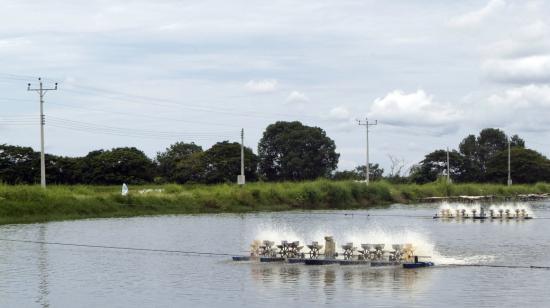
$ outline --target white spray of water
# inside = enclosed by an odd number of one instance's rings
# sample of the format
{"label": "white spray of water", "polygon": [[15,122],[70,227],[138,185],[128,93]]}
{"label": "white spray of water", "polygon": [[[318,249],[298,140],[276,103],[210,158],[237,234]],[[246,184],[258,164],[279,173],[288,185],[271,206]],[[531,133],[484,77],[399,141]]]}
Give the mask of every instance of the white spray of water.
{"label": "white spray of water", "polygon": [[257,232],[252,234],[254,240],[267,240],[274,241],[277,245],[281,240],[294,241],[300,241],[302,246],[313,241],[317,241],[321,244],[324,244],[324,236],[333,236],[337,244],[337,250],[345,243],[352,242],[355,246],[360,248],[360,244],[385,244],[384,250],[392,250],[392,244],[413,244],[415,255],[431,257],[424,260],[433,262],[440,265],[449,264],[465,264],[485,262],[493,259],[493,256],[474,256],[463,258],[456,258],[440,254],[436,249],[434,242],[430,240],[427,236],[419,232],[407,230],[385,230],[381,227],[373,227],[360,229],[344,230],[327,230],[326,228],[314,230],[309,230],[303,234],[299,234],[287,226],[258,226]]}
{"label": "white spray of water", "polygon": [[266,226],[268,225],[263,226],[259,225],[253,239],[256,240],[266,240],[273,241],[277,244],[281,242],[282,240],[286,240],[290,242],[295,241],[300,241],[300,243],[304,243],[304,238],[296,233],[295,231],[290,228],[286,226]]}
{"label": "white spray of water", "polygon": [[472,214],[474,209],[478,215],[481,211],[481,204],[477,203],[470,204],[460,203],[455,203],[443,202],[439,207],[439,214],[443,211],[448,210],[452,215],[456,215],[456,211],[461,212],[464,210],[468,215]]}
{"label": "white spray of water", "polygon": [[522,211],[523,209],[528,216],[533,217],[534,217],[533,212],[530,205],[527,203],[521,202],[517,202],[519,203],[512,203],[514,204],[506,203],[498,204],[494,204],[489,207],[489,210],[493,210],[497,214],[501,209],[504,213],[507,209],[513,216],[516,212],[516,210]]}
{"label": "white spray of water", "polygon": [[[474,210],[475,210],[477,214],[481,213],[481,204],[479,203],[468,204],[464,203],[456,203],[442,202],[439,207],[438,212],[440,214],[448,210],[451,215],[456,215],[457,211],[461,213],[463,209],[468,215],[472,215]],[[502,203],[494,204],[490,205],[486,213],[488,214],[489,210],[493,210],[495,214],[502,210],[502,212],[509,211],[511,215],[515,215],[516,210],[522,211],[523,210],[528,216],[533,217],[533,212],[530,205],[527,203],[520,202],[516,203],[505,202],[507,203]]]}

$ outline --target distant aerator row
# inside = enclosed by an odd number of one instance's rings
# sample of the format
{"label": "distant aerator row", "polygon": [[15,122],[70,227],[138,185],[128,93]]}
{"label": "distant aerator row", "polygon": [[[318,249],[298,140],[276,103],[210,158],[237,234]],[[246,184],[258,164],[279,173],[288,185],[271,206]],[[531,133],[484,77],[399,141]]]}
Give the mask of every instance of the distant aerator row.
{"label": "distant aerator row", "polygon": [[482,206],[480,209],[476,208],[468,209],[464,208],[458,209],[443,208],[439,210],[439,212],[435,214],[433,218],[436,219],[440,218],[447,219],[533,219],[525,209],[515,208],[507,208],[489,209],[487,213]]}

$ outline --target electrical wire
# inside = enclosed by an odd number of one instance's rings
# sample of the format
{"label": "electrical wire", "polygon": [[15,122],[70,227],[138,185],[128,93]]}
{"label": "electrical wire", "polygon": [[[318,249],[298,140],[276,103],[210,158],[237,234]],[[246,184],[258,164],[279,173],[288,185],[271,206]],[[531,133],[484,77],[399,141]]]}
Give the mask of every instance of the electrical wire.
{"label": "electrical wire", "polygon": [[[231,139],[237,135],[231,131],[203,131],[191,132],[159,131],[140,129],[117,127],[73,120],[51,116],[46,119],[48,126],[95,134],[100,134],[127,137],[148,138],[157,139],[172,140],[176,138],[187,138],[197,140],[209,140],[213,138]],[[0,117],[0,125],[38,125],[39,123],[35,116],[30,116],[24,115],[20,116]]]}
{"label": "electrical wire", "polygon": [[[104,249],[113,250],[149,252],[169,253],[196,256],[208,256],[212,257],[218,256],[222,257],[235,256],[239,254],[200,251],[182,250],[155,249],[151,248],[124,247],[118,246],[83,244],[74,243],[52,242],[31,240],[15,239],[0,238],[0,241],[33,244],[59,246],[64,246],[86,248]],[[499,268],[522,269],[539,269],[550,270],[550,266],[520,265],[490,264],[445,264],[441,265],[436,265],[437,268],[464,267],[478,267]]]}
{"label": "electrical wire", "polygon": [[159,249],[146,248],[126,247],[114,246],[85,244],[69,243],[56,242],[36,241],[32,240],[12,239],[0,238],[0,241],[9,242],[25,243],[46,245],[67,246],[77,247],[92,248],[108,249],[117,250],[138,251],[153,252],[170,253],[174,253],[190,255],[213,256],[233,256],[237,254],[221,253],[212,252],[194,251],[175,250]]}
{"label": "electrical wire", "polygon": [[108,114],[115,114],[133,117],[138,117],[148,119],[168,121],[188,123],[201,124],[211,126],[218,126],[229,127],[240,128],[240,126],[234,125],[228,125],[223,123],[211,122],[197,121],[191,120],[166,117],[151,115],[140,114],[124,112],[94,108],[90,108],[60,103],[52,102],[47,103],[50,104],[67,107],[75,109],[85,110],[92,111],[100,112]]}
{"label": "electrical wire", "polygon": [[48,117],[48,125],[56,127],[92,133],[107,134],[112,135],[132,137],[142,137],[166,139],[181,138],[192,138],[203,139],[213,137],[219,138],[230,137],[236,135],[229,131],[211,132],[183,132],[161,131],[157,131],[137,129],[101,125],[87,122],[76,121],[62,118],[52,117]]}
{"label": "electrical wire", "polygon": [[[179,100],[132,94],[114,90],[96,87],[84,86],[76,84],[71,84],[71,88],[64,89],[64,91],[72,93],[88,95],[92,94],[96,96],[125,103],[133,103],[158,106],[168,108],[182,108],[201,112],[216,113],[241,117],[264,118],[271,119],[275,117],[291,117],[295,118],[297,114],[275,113],[261,113],[254,110],[235,111],[234,108],[217,106],[215,107],[203,106],[198,104],[188,103],[183,103]],[[27,80],[31,77],[23,75],[7,74],[3,74],[9,77],[5,79],[22,80]],[[251,96],[243,95],[223,97],[228,99],[247,98]],[[42,78],[43,81],[62,83],[62,81],[46,78]],[[313,116],[300,114],[300,117],[318,119],[318,116]]]}
{"label": "electrical wire", "polygon": [[492,264],[444,264],[437,267],[481,267],[498,268],[502,268],[521,269],[543,269],[550,270],[550,266],[545,266],[523,265],[512,265]]}

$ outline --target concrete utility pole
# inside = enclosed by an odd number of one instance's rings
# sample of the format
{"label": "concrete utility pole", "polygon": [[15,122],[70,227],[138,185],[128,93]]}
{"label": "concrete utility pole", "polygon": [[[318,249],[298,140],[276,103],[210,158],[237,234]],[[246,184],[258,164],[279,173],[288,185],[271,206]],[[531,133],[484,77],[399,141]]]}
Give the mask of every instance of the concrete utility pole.
{"label": "concrete utility pole", "polygon": [[369,185],[370,176],[369,155],[369,126],[372,126],[377,125],[377,119],[373,122],[369,122],[369,121],[366,117],[364,122],[360,121],[362,120],[357,120],[358,125],[363,126],[365,126],[366,130],[366,165],[365,180],[367,185]]}
{"label": "concrete utility pole", "polygon": [[451,184],[450,173],[450,160],[449,153],[449,149],[447,146],[447,183]]}
{"label": "concrete utility pole", "polygon": [[244,129],[242,129],[241,132],[241,172],[239,176],[238,177],[238,184],[240,185],[244,185],[245,183],[244,164]]}
{"label": "concrete utility pole", "polygon": [[44,145],[44,131],[45,119],[43,107],[44,103],[44,96],[47,91],[53,90],[57,90],[58,83],[55,83],[55,88],[44,88],[41,78],[38,78],[39,84],[39,88],[31,88],[31,83],[28,83],[27,91],[35,91],[39,93],[40,103],[40,124],[41,146],[40,162],[41,178],[41,184],[42,188],[46,188],[45,160]]}
{"label": "concrete utility pole", "polygon": [[507,185],[510,186],[512,185],[511,172],[511,145],[510,138],[506,138],[508,139],[508,176]]}

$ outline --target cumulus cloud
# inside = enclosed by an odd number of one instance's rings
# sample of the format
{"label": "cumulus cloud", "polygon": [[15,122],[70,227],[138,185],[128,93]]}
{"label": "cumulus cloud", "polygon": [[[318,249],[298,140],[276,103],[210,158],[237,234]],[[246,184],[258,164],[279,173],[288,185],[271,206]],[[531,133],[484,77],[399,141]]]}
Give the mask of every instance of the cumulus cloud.
{"label": "cumulus cloud", "polygon": [[547,119],[550,117],[550,85],[530,85],[506,89],[499,93],[493,94],[488,97],[483,105],[476,104],[475,113],[472,109],[470,119],[477,122],[478,126],[485,126],[490,125],[504,127],[510,127],[517,131],[548,131]]}
{"label": "cumulus cloud", "polygon": [[524,57],[509,59],[489,59],[485,61],[482,66],[482,69],[489,78],[496,81],[505,82],[522,83],[545,82],[550,82],[550,54],[546,55],[539,55]]}
{"label": "cumulus cloud", "polygon": [[245,87],[248,91],[256,93],[268,93],[276,91],[278,86],[278,81],[273,79],[265,79],[263,80],[251,80],[246,83]]}
{"label": "cumulus cloud", "polygon": [[505,0],[490,0],[484,7],[478,10],[467,13],[456,17],[450,20],[449,24],[453,27],[462,28],[466,28],[473,27],[477,26],[500,9],[506,5]]}
{"label": "cumulus cloud", "polygon": [[375,119],[386,124],[398,126],[415,126],[419,127],[424,126],[446,128],[453,125],[462,118],[462,112],[451,105],[452,104],[438,102],[434,101],[433,96],[429,95],[424,90],[418,90],[412,93],[405,93],[399,90],[394,90],[382,98],[377,98],[373,103],[368,114],[369,118]]}
{"label": "cumulus cloud", "polygon": [[505,39],[489,44],[483,50],[484,58],[481,68],[484,75],[489,79],[496,82],[526,84],[550,82],[550,37],[546,23],[538,20],[519,28]]}
{"label": "cumulus cloud", "polygon": [[[519,87],[505,90],[503,93],[491,95],[487,101],[494,107],[518,110],[516,109],[529,109],[533,107],[550,107],[550,85],[529,85],[527,86]],[[535,112],[540,112],[540,109]]]}
{"label": "cumulus cloud", "polygon": [[286,103],[291,104],[298,104],[305,103],[309,102],[309,99],[307,95],[301,92],[297,91],[293,91],[287,96],[286,101]]}
{"label": "cumulus cloud", "polygon": [[339,120],[348,120],[350,117],[350,113],[348,109],[344,107],[340,106],[336,107],[335,107],[330,110],[328,116],[330,119]]}

